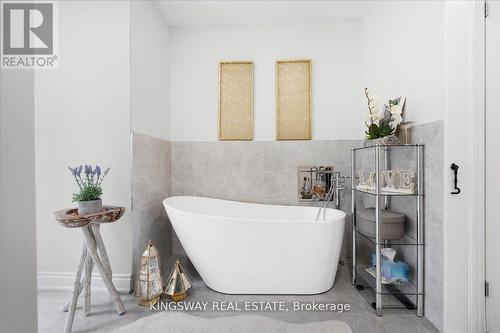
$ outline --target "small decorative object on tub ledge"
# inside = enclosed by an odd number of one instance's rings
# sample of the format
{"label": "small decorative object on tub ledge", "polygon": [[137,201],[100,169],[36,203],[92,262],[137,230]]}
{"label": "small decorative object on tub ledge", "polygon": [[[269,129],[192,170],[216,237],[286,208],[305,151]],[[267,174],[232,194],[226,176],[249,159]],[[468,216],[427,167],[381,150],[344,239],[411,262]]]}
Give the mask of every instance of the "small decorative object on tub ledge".
{"label": "small decorative object on tub ledge", "polygon": [[159,253],[157,249],[150,240],[141,256],[135,286],[135,296],[140,306],[149,306],[159,301],[164,288],[163,273],[161,267]]}
{"label": "small decorative object on tub ledge", "polygon": [[[107,168],[102,174],[101,169],[98,165],[93,169],[91,165],[81,165],[73,168],[68,167],[74,177],[79,188],[79,192],[73,194],[73,202],[77,202],[78,206],[78,213],[81,215],[93,214],[102,211],[102,203],[101,196],[103,192],[102,189],[102,183],[110,168]],[[84,175],[81,174],[83,169]]]}
{"label": "small decorative object on tub ledge", "polygon": [[395,134],[399,126],[403,121],[403,117],[402,115],[405,101],[405,97],[403,96],[388,101],[383,112],[380,111],[377,97],[370,92],[366,87],[365,90],[365,94],[368,101],[368,109],[369,111],[367,119],[365,123],[368,129],[365,133],[366,135],[366,140],[364,140],[364,146],[385,145],[392,145],[399,144],[399,139]]}
{"label": "small decorative object on tub ledge", "polygon": [[331,176],[334,172],[334,166],[299,166],[297,169],[297,199],[299,202],[314,201],[324,201],[327,190],[330,188],[331,182]]}
{"label": "small decorative object on tub ledge", "polygon": [[165,293],[171,297],[172,301],[177,302],[182,300],[187,297],[187,292],[191,287],[191,283],[189,279],[185,273],[178,259],[177,259],[175,264],[169,276],[165,290]]}

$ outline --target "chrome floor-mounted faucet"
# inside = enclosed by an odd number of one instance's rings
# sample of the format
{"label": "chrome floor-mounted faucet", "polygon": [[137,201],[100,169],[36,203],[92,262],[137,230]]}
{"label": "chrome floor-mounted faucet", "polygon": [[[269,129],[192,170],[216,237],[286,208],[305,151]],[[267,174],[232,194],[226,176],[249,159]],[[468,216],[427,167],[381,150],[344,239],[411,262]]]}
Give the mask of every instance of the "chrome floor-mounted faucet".
{"label": "chrome floor-mounted faucet", "polygon": [[345,188],[344,184],[349,177],[343,176],[338,172],[333,172],[331,178],[330,187],[325,197],[324,201],[322,205],[319,209],[316,217],[316,221],[318,221],[320,217],[322,211],[322,219],[325,220],[326,210],[329,201],[334,202],[334,209],[340,209],[340,192],[344,190]]}

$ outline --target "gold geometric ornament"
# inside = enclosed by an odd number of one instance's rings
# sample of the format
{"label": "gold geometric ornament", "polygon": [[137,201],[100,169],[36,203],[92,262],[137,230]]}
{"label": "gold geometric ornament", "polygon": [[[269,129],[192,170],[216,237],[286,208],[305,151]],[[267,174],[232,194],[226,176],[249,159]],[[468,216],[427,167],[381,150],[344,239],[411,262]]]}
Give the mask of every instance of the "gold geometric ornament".
{"label": "gold geometric ornament", "polygon": [[249,61],[229,61],[219,63],[219,136],[219,140],[253,140],[253,62]]}
{"label": "gold geometric ornament", "polygon": [[185,273],[178,259],[177,259],[175,264],[169,276],[165,289],[165,293],[171,297],[172,301],[177,302],[182,300],[186,298],[187,292],[191,287],[191,283],[189,279]]}
{"label": "gold geometric ornament", "polygon": [[305,60],[281,60],[276,62],[276,140],[311,140],[311,129],[311,60]]}
{"label": "gold geometric ornament", "polygon": [[157,302],[160,298],[163,291],[164,285],[162,268],[161,267],[159,253],[157,249],[150,240],[147,245],[141,256],[136,278],[135,291],[135,296],[139,305],[148,306]]}

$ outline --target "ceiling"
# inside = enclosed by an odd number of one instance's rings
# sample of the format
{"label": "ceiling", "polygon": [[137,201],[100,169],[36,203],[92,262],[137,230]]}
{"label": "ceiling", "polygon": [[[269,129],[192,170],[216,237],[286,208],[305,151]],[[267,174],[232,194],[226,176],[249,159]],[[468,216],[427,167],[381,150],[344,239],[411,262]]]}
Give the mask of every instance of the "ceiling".
{"label": "ceiling", "polygon": [[155,0],[158,8],[170,26],[177,27],[200,26],[265,24],[282,23],[324,21],[353,20],[361,19],[371,6],[372,1],[272,1],[242,1],[232,0],[206,1]]}

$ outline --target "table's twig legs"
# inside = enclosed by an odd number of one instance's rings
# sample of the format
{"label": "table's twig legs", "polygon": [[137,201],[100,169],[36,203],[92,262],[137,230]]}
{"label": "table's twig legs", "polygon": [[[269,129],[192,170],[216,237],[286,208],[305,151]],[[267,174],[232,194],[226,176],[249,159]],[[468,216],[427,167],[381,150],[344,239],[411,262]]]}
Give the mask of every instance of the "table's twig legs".
{"label": "table's twig legs", "polygon": [[104,244],[100,231],[100,224],[92,224],[91,226],[91,230],[92,232],[98,248],[101,259],[108,272],[110,279],[112,279],[112,272],[110,262]]}
{"label": "table's twig legs", "polygon": [[[79,296],[85,287],[84,297],[85,295],[84,310],[84,315],[87,316],[90,314],[91,294],[91,279],[93,267],[93,262],[91,256],[87,253],[85,260],[85,267],[84,276],[80,281],[78,294]],[[63,312],[67,312],[71,301],[71,298],[66,301],[63,307]]]}
{"label": "table's twig legs", "polygon": [[83,268],[87,254],[87,247],[84,242],[82,247],[82,251],[75,278],[74,285],[73,294],[69,308],[69,312],[67,316],[64,332],[66,333],[70,333],[72,328],[76,307],[79,294],[81,279]]}
{"label": "table's twig legs", "polygon": [[92,258],[92,259],[98,270],[108,291],[116,304],[117,313],[120,315],[125,312],[123,304],[119,295],[108,274],[107,270],[103,264],[97,252],[97,247],[95,239],[92,236],[89,226],[81,227],[86,241],[87,249]]}
{"label": "table's twig legs", "polygon": [[[107,254],[102,237],[100,233],[100,224],[92,224],[90,231],[92,235],[96,242],[99,254],[109,276],[112,281],[112,271],[108,255]],[[91,280],[86,280],[87,274],[90,278],[92,274],[93,263],[92,259],[89,254],[85,264],[85,273],[84,277],[81,281],[79,291],[79,295],[83,290],[85,286],[86,288],[88,283],[88,294],[84,293],[85,297],[84,310],[84,314],[87,316],[90,312],[90,286]],[[71,300],[72,299],[68,299],[63,307],[63,311],[66,312],[68,311]],[[90,267],[87,267],[87,260],[91,263]]]}
{"label": "table's twig legs", "polygon": [[91,256],[87,253],[87,256],[85,261],[85,265],[84,286],[84,304],[83,311],[85,316],[89,316],[91,309],[91,281],[93,266],[93,261]]}
{"label": "table's twig legs", "polygon": [[[66,312],[70,309],[69,308],[71,302],[71,298],[69,298],[63,306],[62,310],[64,311],[62,312]],[[84,279],[81,279],[81,281],[79,285],[79,288],[78,295],[80,295],[84,288]]]}

